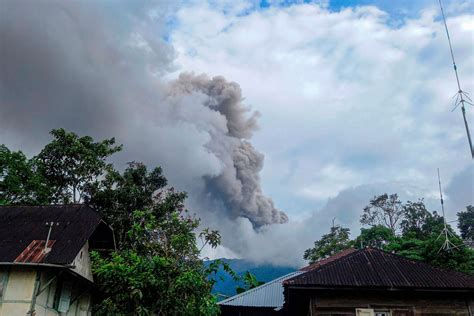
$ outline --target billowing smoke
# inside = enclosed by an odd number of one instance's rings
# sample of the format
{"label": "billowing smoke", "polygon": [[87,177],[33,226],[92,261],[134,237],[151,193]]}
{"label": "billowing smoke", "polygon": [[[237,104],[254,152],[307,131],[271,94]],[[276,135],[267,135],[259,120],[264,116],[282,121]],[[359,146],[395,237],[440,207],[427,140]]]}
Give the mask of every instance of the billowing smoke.
{"label": "billowing smoke", "polygon": [[285,223],[288,219],[286,214],[276,209],[272,200],[263,194],[260,184],[259,173],[263,167],[264,156],[256,150],[246,139],[250,139],[253,131],[257,128],[257,120],[258,113],[254,113],[248,118],[244,115],[251,110],[242,105],[242,96],[240,86],[233,82],[227,82],[223,77],[215,77],[211,79],[204,75],[198,76],[183,73],[173,85],[173,94],[178,95],[185,93],[191,94],[197,92],[203,93],[206,97],[204,105],[213,110],[218,112],[225,117],[227,131],[223,135],[215,129],[211,131],[211,141],[205,146],[217,156],[224,166],[219,176],[206,176],[206,191],[210,192],[212,196],[223,201],[225,207],[233,217],[243,216],[249,219],[255,227],[275,223]]}
{"label": "billowing smoke", "polygon": [[200,216],[209,211],[233,219],[245,216],[255,227],[288,221],[286,215],[275,208],[271,199],[263,195],[259,175],[264,158],[249,142],[257,126],[258,113],[254,113],[242,103],[242,93],[238,84],[219,77],[210,78],[205,75],[184,74],[170,83],[161,77],[173,68],[174,51],[164,38],[168,12],[173,9],[169,4],[134,1],[111,5],[106,2],[22,1],[3,1],[0,10],[0,142],[33,154],[48,141],[50,129],[61,127],[98,138],[115,136],[126,148],[115,158],[118,167],[131,160],[141,160],[151,166],[162,165],[171,183],[193,195],[193,204],[188,207]]}

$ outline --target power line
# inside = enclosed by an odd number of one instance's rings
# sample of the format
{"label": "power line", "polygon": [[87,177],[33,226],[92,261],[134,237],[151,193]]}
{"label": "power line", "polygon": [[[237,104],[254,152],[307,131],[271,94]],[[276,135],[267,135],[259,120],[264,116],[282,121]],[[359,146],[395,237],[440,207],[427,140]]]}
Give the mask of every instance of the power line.
{"label": "power line", "polygon": [[454,111],[460,104],[461,106],[462,114],[467,135],[470,149],[472,159],[474,159],[474,149],[472,143],[470,132],[468,124],[466,117],[466,112],[464,104],[465,103],[472,105],[472,101],[468,93],[462,90],[457,69],[450,37],[446,20],[441,0],[438,0],[440,7],[444,23],[446,33],[448,40],[451,55],[455,74],[458,88],[458,91],[455,96],[456,98],[455,105],[452,111]]}

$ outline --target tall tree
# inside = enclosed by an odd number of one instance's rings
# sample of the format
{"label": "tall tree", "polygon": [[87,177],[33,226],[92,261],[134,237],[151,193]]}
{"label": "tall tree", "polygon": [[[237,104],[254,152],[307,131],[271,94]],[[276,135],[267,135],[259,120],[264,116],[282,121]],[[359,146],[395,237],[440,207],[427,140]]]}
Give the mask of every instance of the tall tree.
{"label": "tall tree", "polygon": [[339,225],[333,225],[331,228],[329,233],[322,236],[321,239],[314,242],[314,247],[306,250],[304,254],[304,259],[307,260],[311,263],[313,263],[322,259],[326,258],[351,246],[351,242],[349,236],[350,231],[348,228],[344,228]]}
{"label": "tall tree", "polygon": [[354,242],[354,246],[358,248],[371,247],[376,248],[383,249],[389,244],[394,241],[396,237],[393,233],[392,230],[382,225],[378,225],[368,228],[361,228],[361,234],[356,238]]}
{"label": "tall tree", "polygon": [[462,239],[469,242],[474,242],[474,206],[470,205],[468,206],[467,206],[465,211],[462,211],[457,213],[458,219],[458,227],[460,231]]}
{"label": "tall tree", "polygon": [[103,140],[99,142],[94,142],[93,138],[89,136],[80,137],[76,134],[60,128],[52,130],[53,141],[46,145],[42,151],[34,158],[38,173],[44,178],[49,186],[54,189],[51,199],[52,203],[81,203],[87,195],[89,187],[97,185],[100,177],[107,171],[112,169],[112,164],[107,162],[107,158],[114,153],[120,151],[122,146],[115,146],[115,139],[113,138]]}
{"label": "tall tree", "polygon": [[376,225],[383,225],[391,230],[394,234],[398,231],[400,221],[403,216],[403,212],[402,203],[399,199],[397,194],[386,195],[386,193],[375,197],[370,201],[369,205],[364,208],[362,216],[360,222],[365,225],[375,226]]}
{"label": "tall tree", "polygon": [[0,145],[0,204],[40,204],[48,202],[51,191],[50,187],[46,185],[44,179],[36,172],[34,164],[20,151],[15,152],[10,150],[4,145]]}
{"label": "tall tree", "polygon": [[174,192],[174,189],[163,190],[167,184],[167,180],[162,173],[162,169],[158,167],[150,171],[143,163],[130,162],[123,173],[115,170],[108,170],[102,181],[97,185],[91,187],[89,191],[91,196],[86,197],[86,202],[104,215],[105,219],[114,229],[119,246],[127,242],[127,233],[131,226],[133,212],[136,210],[148,209],[153,211],[155,216],[159,218],[171,210],[184,208],[182,204],[187,194],[180,192]]}
{"label": "tall tree", "polygon": [[422,198],[416,202],[409,201],[402,206],[403,218],[400,225],[403,235],[407,235],[409,232],[413,232],[418,238],[422,238],[425,233],[427,232],[429,223],[433,218],[432,214],[427,210]]}
{"label": "tall tree", "polygon": [[[184,214],[182,210],[173,209],[158,220],[152,210],[136,211],[132,213],[132,224],[128,232],[131,247],[123,248],[113,253],[111,257],[102,257],[97,253],[92,254],[93,271],[96,276],[100,292],[95,309],[95,314],[102,315],[218,315],[219,309],[211,292],[212,283],[208,278],[209,272],[204,266],[202,261],[199,257],[199,250],[196,246],[194,231],[199,224],[199,220]],[[217,245],[211,242],[212,247]]]}

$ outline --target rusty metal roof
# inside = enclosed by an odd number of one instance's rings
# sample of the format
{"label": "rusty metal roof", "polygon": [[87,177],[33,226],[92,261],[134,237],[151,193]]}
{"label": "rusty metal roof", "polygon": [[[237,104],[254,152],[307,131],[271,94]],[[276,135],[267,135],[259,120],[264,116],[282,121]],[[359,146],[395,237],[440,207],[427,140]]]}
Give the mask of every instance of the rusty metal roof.
{"label": "rusty metal roof", "polygon": [[474,276],[452,271],[436,268],[426,263],[409,260],[401,256],[389,253],[373,248],[368,248],[355,251],[316,268],[284,281],[284,286],[299,287],[340,288],[373,288],[396,289],[420,289],[443,290],[465,290],[474,291]]}
{"label": "rusty metal roof", "polygon": [[32,263],[41,263],[45,257],[49,252],[47,249],[51,250],[51,249],[55,242],[55,240],[49,240],[46,248],[46,240],[33,240],[13,262]]}
{"label": "rusty metal roof", "polygon": [[[0,262],[7,263],[30,262],[66,265],[72,263],[77,254],[96,229],[101,222],[101,218],[97,212],[84,205],[52,205],[50,206],[0,206]],[[56,223],[52,228],[48,246],[52,248],[49,253],[41,254],[50,227],[45,224],[52,222]]]}

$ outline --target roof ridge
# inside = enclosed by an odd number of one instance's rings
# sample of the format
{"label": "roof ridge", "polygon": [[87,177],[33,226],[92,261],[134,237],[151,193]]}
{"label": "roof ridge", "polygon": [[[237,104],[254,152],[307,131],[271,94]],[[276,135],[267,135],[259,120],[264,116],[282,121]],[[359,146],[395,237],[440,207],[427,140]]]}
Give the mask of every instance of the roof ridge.
{"label": "roof ridge", "polygon": [[287,279],[291,276],[304,273],[303,271],[297,270],[284,275],[279,277],[275,279],[269,281],[263,284],[243,292],[227,298],[217,303],[219,304],[226,303],[247,295],[251,294],[257,290],[265,287],[275,283],[281,280],[284,281],[286,276]]}
{"label": "roof ridge", "polygon": [[[315,272],[323,270],[325,268],[331,267],[334,264],[343,260],[345,260],[364,250],[365,249],[357,249],[353,248],[356,250],[345,255],[335,259],[331,261],[321,265],[311,270],[305,272]],[[338,254],[333,255],[334,256]],[[328,259],[332,257],[327,258]]]}
{"label": "roof ridge", "polygon": [[460,271],[447,269],[432,265],[424,261],[420,261],[408,258],[400,254],[396,253],[392,253],[385,250],[373,247],[364,248],[364,249],[373,250],[379,251],[389,255],[400,259],[411,263],[418,264],[425,266],[431,269],[437,270],[443,272],[451,273],[455,273],[466,276],[472,278],[474,278],[474,276],[470,274],[466,273]]}
{"label": "roof ridge", "polygon": [[[360,286],[364,285],[402,288],[407,287],[412,288],[416,287],[451,288],[474,289],[474,276],[469,274],[457,271],[439,268],[426,262],[419,261],[415,261],[398,254],[391,253],[381,249],[371,247],[359,249],[342,257],[284,281],[284,286],[303,286],[313,284],[321,284],[321,286]],[[343,277],[339,280],[338,273],[342,273]]]}
{"label": "roof ridge", "polygon": [[[327,265],[337,260],[348,256],[353,253],[358,252],[356,251],[360,250],[353,247],[350,247],[336,253],[326,258],[322,259],[304,267],[300,268],[299,271],[303,271],[306,272],[315,270],[324,265]],[[315,267],[311,269],[312,265],[313,266]]]}
{"label": "roof ridge", "polygon": [[[285,284],[287,284],[293,280],[291,279],[303,277],[307,274],[312,273],[316,273],[321,271],[329,267],[330,267],[336,263],[349,258],[360,252],[364,249],[358,249],[351,247],[352,248],[348,248],[345,250],[352,249],[354,249],[354,251],[348,253],[340,257],[314,268],[314,269],[303,271],[305,270],[298,270],[302,272],[302,273],[284,281]],[[330,257],[326,258],[327,259],[328,259],[341,253],[346,250],[342,251]],[[324,260],[326,259],[321,259]]]}

